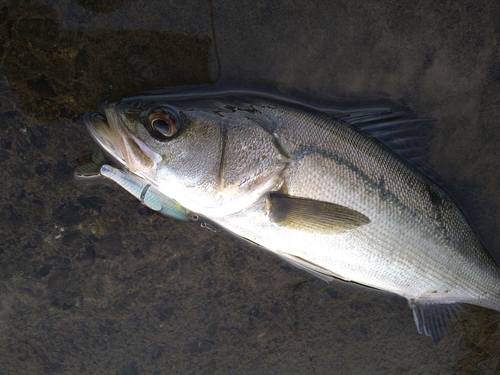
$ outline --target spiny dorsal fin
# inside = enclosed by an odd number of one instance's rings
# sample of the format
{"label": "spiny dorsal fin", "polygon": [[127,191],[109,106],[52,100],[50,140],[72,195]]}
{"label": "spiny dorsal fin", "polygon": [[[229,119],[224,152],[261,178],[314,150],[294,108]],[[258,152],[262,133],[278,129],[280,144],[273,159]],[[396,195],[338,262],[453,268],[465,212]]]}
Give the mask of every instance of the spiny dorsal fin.
{"label": "spiny dorsal fin", "polygon": [[434,343],[435,347],[439,346],[443,338],[446,334],[450,326],[457,317],[458,313],[464,309],[464,305],[459,303],[441,304],[425,304],[409,301],[409,304],[412,309],[414,318],[419,334],[425,333],[425,335],[431,337]]}
{"label": "spiny dorsal fin", "polygon": [[369,218],[359,212],[343,206],[327,202],[310,199],[306,198],[294,197],[278,193],[273,193],[269,195],[270,208],[269,217],[274,222],[279,225],[316,233],[340,233],[370,223]]}

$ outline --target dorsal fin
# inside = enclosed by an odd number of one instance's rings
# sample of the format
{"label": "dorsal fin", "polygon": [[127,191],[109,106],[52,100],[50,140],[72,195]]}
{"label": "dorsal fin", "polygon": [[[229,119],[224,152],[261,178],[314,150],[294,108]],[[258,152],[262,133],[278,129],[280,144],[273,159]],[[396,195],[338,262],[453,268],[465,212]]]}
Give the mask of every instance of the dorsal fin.
{"label": "dorsal fin", "polygon": [[329,114],[354,126],[365,133],[376,139],[399,155],[418,169],[424,174],[439,184],[444,187],[444,183],[431,168],[428,162],[428,149],[432,138],[431,129],[434,122],[438,120],[434,118],[422,118],[421,114],[407,111],[394,111],[386,107],[369,107],[350,110],[337,111],[329,112]]}

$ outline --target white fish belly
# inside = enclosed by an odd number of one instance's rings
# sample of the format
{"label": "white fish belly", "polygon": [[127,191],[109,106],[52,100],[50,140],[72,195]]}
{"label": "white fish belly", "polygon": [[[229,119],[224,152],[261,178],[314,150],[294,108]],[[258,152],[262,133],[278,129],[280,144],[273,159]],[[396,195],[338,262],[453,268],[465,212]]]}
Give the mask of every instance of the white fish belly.
{"label": "white fish belly", "polygon": [[[457,263],[455,258],[449,259],[440,252],[435,243],[394,223],[388,225],[374,224],[370,223],[364,227],[335,235],[315,234],[293,230],[272,223],[262,212],[263,205],[257,204],[250,209],[216,221],[234,233],[261,245],[274,252],[294,255],[330,271],[333,276],[383,290],[395,293],[414,301],[442,303],[464,302],[500,310],[496,296],[488,291],[496,290],[497,279],[482,275],[481,270],[472,270],[468,264],[463,262]],[[401,235],[401,240],[394,239],[396,233]]]}
{"label": "white fish belly", "polygon": [[[459,214],[440,219],[454,221],[452,228],[457,230],[456,239],[454,232],[445,237],[442,229],[436,228],[431,209],[427,207],[429,199],[415,188],[402,186],[401,198],[394,191],[395,187],[383,181],[374,186],[364,175],[350,166],[327,159],[317,154],[304,155],[289,167],[284,179],[288,194],[338,204],[360,212],[370,218],[370,223],[341,233],[323,234],[297,230],[282,226],[272,222],[267,215],[265,198],[241,212],[215,220],[228,229],[274,252],[294,255],[330,271],[333,276],[404,296],[410,301],[428,303],[443,303],[464,302],[500,310],[499,273],[494,265],[472,256],[466,247],[482,246]],[[411,208],[412,202],[418,202],[418,206]]]}

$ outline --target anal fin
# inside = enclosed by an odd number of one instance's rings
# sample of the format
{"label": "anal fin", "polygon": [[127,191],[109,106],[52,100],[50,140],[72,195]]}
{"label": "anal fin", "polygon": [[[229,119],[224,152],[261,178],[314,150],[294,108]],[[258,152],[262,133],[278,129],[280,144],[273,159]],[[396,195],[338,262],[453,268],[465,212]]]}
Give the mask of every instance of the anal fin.
{"label": "anal fin", "polygon": [[464,309],[464,305],[459,303],[442,304],[422,303],[409,301],[410,308],[412,308],[413,314],[417,329],[420,334],[424,333],[426,336],[431,337],[434,343],[435,347],[439,346],[443,338],[454,321],[460,312]]}

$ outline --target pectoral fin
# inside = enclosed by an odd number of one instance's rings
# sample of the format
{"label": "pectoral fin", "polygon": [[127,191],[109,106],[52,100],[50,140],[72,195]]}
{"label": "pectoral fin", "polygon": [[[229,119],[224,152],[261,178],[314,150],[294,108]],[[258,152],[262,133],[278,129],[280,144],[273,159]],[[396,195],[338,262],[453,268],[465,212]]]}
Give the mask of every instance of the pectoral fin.
{"label": "pectoral fin", "polygon": [[272,193],[269,197],[270,207],[269,216],[272,221],[279,225],[286,226],[315,233],[340,233],[370,223],[369,218],[363,214],[347,207],[327,202],[310,199],[306,198],[294,197],[278,193]]}

